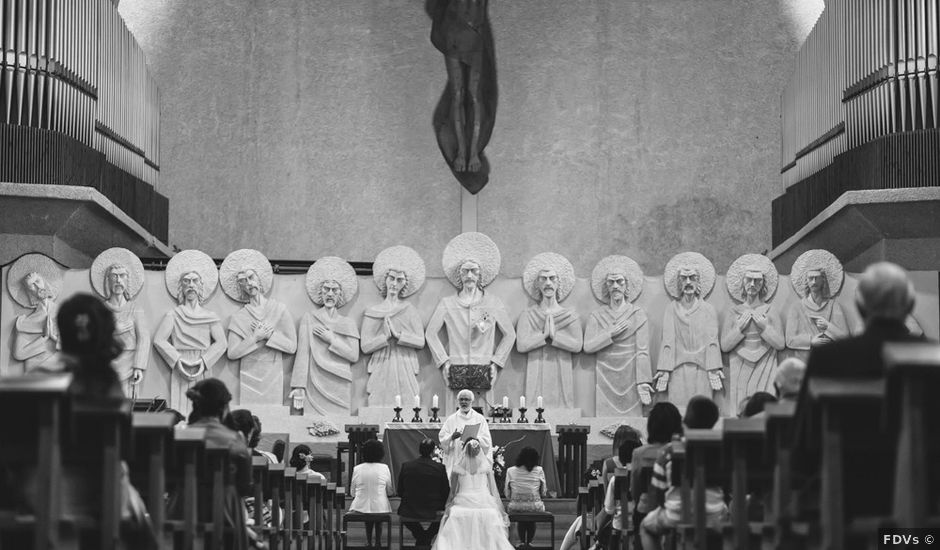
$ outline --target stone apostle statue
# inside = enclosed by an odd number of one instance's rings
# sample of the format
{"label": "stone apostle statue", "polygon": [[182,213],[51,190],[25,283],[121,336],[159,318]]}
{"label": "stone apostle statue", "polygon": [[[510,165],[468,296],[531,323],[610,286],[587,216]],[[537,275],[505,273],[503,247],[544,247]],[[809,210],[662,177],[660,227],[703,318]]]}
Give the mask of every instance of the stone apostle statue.
{"label": "stone apostle statue", "polygon": [[805,252],[798,257],[791,270],[790,281],[801,300],[790,307],[787,315],[786,330],[786,345],[795,357],[807,362],[810,348],[848,336],[849,332],[847,320],[842,307],[834,298],[841,288],[844,276],[843,267],[837,258],[828,251],[818,249]]}
{"label": "stone apostle statue", "polygon": [[664,273],[664,284],[667,291],[674,299],[672,303],[666,306],[663,317],[661,345],[658,362],[655,387],[657,392],[667,392],[667,399],[681,409],[685,408],[690,398],[696,395],[712,397],[712,393],[721,391],[724,377],[718,340],[719,328],[717,314],[713,306],[703,300],[714,287],[715,271],[711,262],[702,255],[694,252],[685,252],[676,255],[667,263]]}
{"label": "stone apostle statue", "polygon": [[59,336],[56,320],[57,309],[55,300],[61,290],[62,280],[62,271],[53,260],[42,254],[26,254],[17,259],[10,268],[7,277],[8,291],[15,302],[31,311],[27,314],[16,316],[13,329],[13,358],[24,363],[24,373],[37,368],[55,369],[57,351],[59,347]]}
{"label": "stone apostle statue", "polygon": [[308,312],[302,317],[298,335],[298,348],[292,372],[290,398],[306,402],[312,410],[321,415],[349,415],[352,378],[351,365],[359,359],[359,331],[352,319],[338,313],[338,309],[350,301],[358,291],[358,281],[351,265],[338,257],[325,257],[318,260],[309,268],[306,278],[307,292],[313,302],[322,307],[314,311]]}
{"label": "stone apostle statue", "polygon": [[185,250],[176,254],[169,260],[164,275],[166,288],[178,305],[164,316],[154,334],[153,341],[154,348],[167,364],[171,370],[168,406],[186,415],[191,408],[191,402],[186,396],[186,391],[195,383],[211,376],[211,369],[226,352],[226,338],[219,316],[203,306],[216,290],[219,280],[218,270],[213,260],[203,252],[195,250]]}
{"label": "stone apostle statue", "polygon": [[564,409],[574,408],[572,365],[572,354],[582,350],[583,336],[578,314],[574,310],[563,307],[559,304],[572,290],[575,280],[573,268],[567,259],[557,253],[541,253],[530,259],[523,273],[523,285],[530,297],[538,303],[526,309],[520,317],[516,327],[518,352],[527,354],[526,382],[525,391],[530,403],[535,403],[538,396],[543,396],[545,408]]}
{"label": "stone apostle statue", "polygon": [[602,259],[593,270],[591,282],[593,293],[598,300],[607,304],[594,312],[588,320],[584,335],[584,353],[596,353],[597,390],[596,395],[596,416],[642,416],[642,405],[650,405],[652,397],[652,375],[649,348],[649,325],[646,312],[633,304],[643,290],[644,278],[642,271],[635,261],[625,256],[614,255]]}
{"label": "stone apostle statue", "polygon": [[144,271],[142,263],[138,257],[127,249],[116,247],[105,250],[94,261],[90,270],[91,287],[104,299],[107,306],[114,313],[116,322],[115,337],[122,343],[123,351],[112,363],[128,397],[136,398],[140,382],[149,363],[151,346],[150,329],[144,313],[137,305],[134,299],[141,290],[144,283]]}
{"label": "stone apostle statue", "polygon": [[[445,249],[442,262],[445,275],[458,290],[457,295],[442,297],[428,323],[426,337],[433,361],[441,369],[446,387],[454,392],[465,388],[471,390],[478,396],[482,393],[492,391],[500,369],[506,365],[516,336],[507,310],[498,298],[485,292],[484,288],[492,282],[498,273],[501,260],[499,250],[491,239],[482,233],[470,232],[459,235],[450,241]],[[453,402],[445,393],[445,410],[452,410]],[[440,338],[441,328],[446,328],[447,348]]]}
{"label": "stone apostle statue", "polygon": [[228,254],[220,269],[220,278],[223,290],[229,297],[246,305],[232,315],[228,329],[228,358],[233,361],[240,360],[240,403],[280,405],[283,401],[283,354],[294,354],[297,348],[297,337],[293,319],[284,304],[264,297],[273,284],[273,270],[268,260],[257,250],[241,249]]}
{"label": "stone apostle statue", "polygon": [[726,275],[726,284],[729,294],[737,303],[726,312],[721,339],[722,352],[729,353],[730,379],[727,384],[729,402],[732,416],[736,415],[744,401],[756,392],[774,393],[773,382],[777,367],[777,352],[784,348],[784,337],[780,319],[769,303],[777,288],[778,274],[774,265],[766,256],[755,254],[745,254],[737,259],[730,267]]}
{"label": "stone apostle statue", "polygon": [[492,440],[486,418],[471,408],[475,398],[474,392],[468,389],[461,389],[457,395],[458,410],[446,418],[439,432],[439,439],[443,454],[443,460],[449,478],[452,467],[460,460],[461,442],[461,437],[467,426],[478,425],[474,430],[478,430],[474,437],[479,441],[483,455],[489,458],[492,447]]}
{"label": "stone apostle statue", "polygon": [[419,394],[418,375],[420,366],[417,354],[425,345],[422,321],[415,307],[404,299],[421,289],[425,279],[425,264],[414,250],[405,246],[394,246],[381,251],[373,263],[373,279],[380,293],[384,295],[384,301],[367,309],[364,314],[361,345],[363,353],[372,353],[368,365],[369,379],[367,383],[368,406],[395,406],[394,395],[414,396]]}

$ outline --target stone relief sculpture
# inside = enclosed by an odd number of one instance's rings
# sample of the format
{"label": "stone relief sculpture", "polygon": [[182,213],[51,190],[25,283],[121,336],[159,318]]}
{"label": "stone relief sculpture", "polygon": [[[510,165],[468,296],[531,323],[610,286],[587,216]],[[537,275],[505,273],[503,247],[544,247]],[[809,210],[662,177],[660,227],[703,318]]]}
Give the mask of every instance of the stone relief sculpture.
{"label": "stone relief sculpture", "polygon": [[168,262],[164,275],[166,289],[178,305],[164,316],[154,333],[153,346],[171,369],[168,405],[172,408],[186,414],[192,406],[185,392],[197,381],[210,377],[212,368],[226,351],[226,339],[219,315],[203,307],[219,284],[219,273],[213,260],[203,252],[195,250],[184,250],[173,256]]}
{"label": "stone relief sculpture", "polygon": [[224,260],[220,269],[220,279],[223,291],[231,298],[246,305],[231,316],[228,331],[228,342],[227,355],[230,360],[240,361],[240,404],[283,404],[283,354],[295,354],[297,347],[297,338],[293,318],[282,303],[266,298],[273,281],[273,270],[267,258],[257,250],[241,249],[230,253]]}
{"label": "stone relief sculpture", "polygon": [[62,269],[50,258],[41,254],[26,254],[17,259],[10,268],[7,278],[8,291],[13,300],[22,307],[32,310],[28,314],[16,316],[13,328],[13,358],[24,363],[24,373],[39,367],[48,368],[55,368],[57,351],[59,347],[59,336],[56,320],[57,309],[56,302],[62,287]]}
{"label": "stone relief sculpture", "polygon": [[743,401],[755,393],[761,391],[774,393],[773,381],[777,368],[777,352],[783,349],[785,345],[783,328],[779,317],[769,302],[774,295],[778,284],[778,273],[773,263],[765,256],[757,254],[744,254],[733,262],[726,275],[726,285],[730,296],[738,303],[729,309],[725,316],[721,338],[721,351],[729,353],[730,377],[727,383],[730,411],[732,417],[739,411]]}
{"label": "stone relief sculpture", "polygon": [[792,351],[792,355],[804,361],[808,359],[810,348],[848,336],[849,332],[846,317],[841,305],[834,300],[842,285],[844,276],[843,267],[837,258],[828,251],[817,249],[805,252],[798,257],[791,269],[790,280],[797,295],[801,298],[799,302],[792,305],[788,311],[786,325],[786,347]]}
{"label": "stone relief sculpture", "polygon": [[583,335],[578,314],[574,310],[561,306],[560,302],[564,300],[573,288],[575,280],[573,268],[567,259],[557,253],[541,253],[532,258],[525,267],[522,282],[528,295],[539,303],[526,309],[519,318],[516,329],[518,352],[527,354],[526,382],[525,393],[532,404],[539,395],[543,397],[545,407],[551,409],[566,409],[575,407],[573,391],[572,354],[582,351]]}
{"label": "stone relief sculpture", "polygon": [[716,271],[710,261],[701,254],[694,252],[685,252],[675,255],[666,265],[663,276],[665,289],[674,300],[665,307],[662,326],[662,336],[655,383],[656,392],[667,392],[667,399],[683,410],[692,396],[699,395],[712,397],[712,392],[722,391],[724,377],[718,340],[719,328],[717,315],[714,307],[703,300],[713,289]]}
{"label": "stone relief sculpture", "polygon": [[[426,337],[433,361],[441,370],[446,387],[452,391],[446,395],[444,411],[452,411],[456,403],[454,394],[464,388],[472,390],[478,399],[483,392],[490,392],[495,384],[500,369],[505,366],[516,337],[515,331],[508,313],[501,300],[483,290],[495,279],[499,271],[501,258],[498,248],[490,238],[482,233],[468,232],[453,238],[445,248],[442,261],[445,276],[458,290],[456,295],[443,297],[438,304],[427,326]],[[442,328],[446,329],[447,341],[446,349],[440,335]],[[495,339],[498,331],[500,340]],[[492,394],[488,399],[492,402]]]}
{"label": "stone relief sculpture", "polygon": [[454,175],[467,190],[474,194],[480,191],[488,181],[489,165],[483,151],[489,140],[493,129],[497,104],[497,87],[493,39],[487,14],[488,0],[427,0],[426,7],[432,21],[431,42],[444,56],[448,82],[433,115],[433,123],[439,147]]}
{"label": "stone relief sculpture", "polygon": [[136,398],[138,388],[149,362],[151,341],[149,325],[143,312],[134,301],[144,285],[144,268],[139,258],[127,249],[116,247],[106,250],[97,256],[92,265],[89,274],[93,289],[104,299],[107,306],[114,313],[116,322],[115,337],[123,344],[123,353],[112,363],[128,397]]}
{"label": "stone relief sculpture", "polygon": [[635,261],[625,256],[613,255],[602,259],[592,271],[591,287],[595,297],[606,305],[592,313],[585,328],[584,339],[584,353],[597,353],[596,360],[597,392],[596,390],[596,416],[642,416],[642,406],[651,404],[652,397],[652,373],[649,349],[649,324],[646,312],[633,304],[643,290],[644,278],[641,268]]}
{"label": "stone relief sculpture", "polygon": [[350,264],[338,257],[325,257],[316,261],[308,270],[306,278],[307,294],[316,305],[323,307],[306,313],[301,319],[298,335],[298,348],[292,372],[290,398],[304,400],[312,411],[322,415],[348,415],[350,411],[350,398],[352,379],[351,365],[359,359],[359,332],[353,320],[338,313],[338,309],[353,299],[358,289],[358,281],[354,270]]}
{"label": "stone relief sculpture", "polygon": [[372,354],[369,360],[367,370],[369,377],[367,384],[368,406],[395,406],[395,395],[411,396],[420,394],[417,378],[419,367],[417,352],[424,347],[425,341],[422,321],[415,306],[403,300],[418,291],[425,282],[425,264],[416,251],[406,246],[393,246],[379,253],[373,264],[373,279],[379,291],[385,298],[383,302],[367,309],[364,314],[361,345],[363,353]]}

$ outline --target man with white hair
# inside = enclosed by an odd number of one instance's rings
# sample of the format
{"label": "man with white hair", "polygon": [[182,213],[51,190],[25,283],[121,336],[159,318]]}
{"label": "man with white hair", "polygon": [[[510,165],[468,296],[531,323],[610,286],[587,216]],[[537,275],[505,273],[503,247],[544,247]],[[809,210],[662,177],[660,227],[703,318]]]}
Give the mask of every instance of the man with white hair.
{"label": "man with white hair", "polygon": [[492,447],[492,441],[486,418],[481,414],[472,409],[472,404],[475,398],[474,392],[468,389],[461,389],[457,395],[458,409],[445,420],[439,433],[439,439],[444,457],[444,462],[449,478],[452,467],[460,459],[461,437],[465,429],[472,425],[479,425],[478,432],[474,437],[479,441],[483,454],[488,457]]}
{"label": "man with white hair", "polygon": [[851,375],[881,376],[884,371],[882,356],[882,347],[885,342],[896,341],[916,341],[924,339],[912,335],[904,322],[913,309],[915,301],[914,289],[904,269],[890,262],[880,262],[871,265],[860,275],[856,295],[856,304],[860,314],[865,321],[864,334],[830,343],[812,350],[807,366],[807,377]]}

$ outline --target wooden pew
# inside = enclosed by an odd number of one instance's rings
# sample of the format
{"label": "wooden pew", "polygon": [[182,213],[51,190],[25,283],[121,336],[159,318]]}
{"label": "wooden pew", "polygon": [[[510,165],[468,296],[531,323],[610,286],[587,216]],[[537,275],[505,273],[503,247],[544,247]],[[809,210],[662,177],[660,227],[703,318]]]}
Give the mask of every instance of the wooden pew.
{"label": "wooden pew", "polygon": [[574,498],[578,495],[581,476],[587,467],[587,438],[590,432],[590,426],[582,425],[556,426],[559,447],[557,463],[561,486],[561,497]]}
{"label": "wooden pew", "polygon": [[278,550],[286,547],[282,544],[284,540],[283,534],[285,510],[283,506],[284,500],[285,471],[286,469],[282,462],[277,464],[269,464],[268,469],[268,486],[270,489],[272,518],[271,525],[265,528],[265,532],[267,533],[270,550]]}
{"label": "wooden pew", "polygon": [[60,501],[59,468],[61,461],[60,435],[62,431],[62,412],[67,391],[72,379],[70,374],[54,376],[37,376],[15,377],[0,379],[0,416],[17,420],[4,425],[1,433],[0,465],[18,472],[35,467],[36,484],[31,513],[20,513],[16,509],[0,510],[0,541],[11,531],[32,530],[32,547],[38,550],[54,549],[59,546],[57,522]]}
{"label": "wooden pew", "polygon": [[892,516],[897,526],[904,528],[923,527],[940,524],[938,517],[940,470],[937,465],[940,460],[940,407],[937,395],[940,390],[940,345],[924,343],[889,343],[884,346],[883,354],[887,373],[887,398],[888,431],[896,434],[896,454]]}
{"label": "wooden pew", "polygon": [[164,524],[166,530],[170,532],[174,542],[174,548],[181,550],[190,550],[203,547],[204,532],[197,530],[198,518],[198,465],[205,450],[206,428],[185,428],[174,431],[173,452],[173,467],[170,478],[171,501],[167,519]]}
{"label": "wooden pew", "polygon": [[587,550],[590,546],[592,534],[591,528],[593,521],[591,517],[592,500],[590,490],[586,487],[579,487],[576,503],[577,514],[580,519],[579,539],[581,550]]}
{"label": "wooden pew", "polygon": [[309,516],[309,524],[307,550],[321,550],[322,531],[324,527],[323,522],[323,495],[324,487],[320,478],[315,476],[308,476],[307,481],[307,505]]}
{"label": "wooden pew", "polygon": [[265,528],[264,512],[266,497],[271,492],[267,489],[267,472],[270,462],[266,457],[260,456],[254,456],[252,459],[252,472],[253,490],[252,507],[253,511],[252,518],[254,522],[253,528],[260,539],[266,538]]}
{"label": "wooden pew", "polygon": [[766,409],[766,445],[765,452],[769,462],[769,467],[773,473],[773,485],[771,501],[765,521],[773,525],[773,546],[780,548],[796,542],[791,527],[794,516],[793,501],[792,443],[796,403],[791,401],[767,404]]}
{"label": "wooden pew", "polygon": [[321,531],[321,547],[325,550],[332,550],[335,548],[339,550],[339,546],[335,544],[335,539],[334,534],[340,530],[335,526],[340,519],[335,516],[335,499],[337,491],[336,483],[327,483],[325,490],[321,492],[322,500],[322,506],[325,512],[325,516],[324,527]]}
{"label": "wooden pew", "polygon": [[765,528],[767,517],[766,512],[761,522],[750,522],[748,501],[755,493],[770,499],[772,483],[770,465],[765,453],[766,441],[766,417],[733,419],[724,419],[722,431],[723,437],[724,457],[730,457],[732,497],[731,512],[733,532],[733,547],[738,550],[745,550],[758,546],[751,538],[755,535],[763,538],[765,534],[769,537],[771,530]]}
{"label": "wooden pew", "polygon": [[284,469],[283,478],[283,497],[282,501],[283,507],[283,523],[280,531],[281,535],[281,542],[285,550],[292,549],[292,538],[295,527],[295,519],[294,506],[295,502],[294,495],[295,485],[293,481],[296,476],[296,468],[292,467],[288,467]]}
{"label": "wooden pew", "polygon": [[629,548],[631,539],[633,534],[630,502],[632,501],[630,494],[630,472],[622,471],[618,471],[611,477],[614,481],[613,497],[615,509],[619,506],[621,511],[621,530],[612,529],[609,545],[610,550],[616,550]]}
{"label": "wooden pew", "polygon": [[[332,541],[336,550],[342,550],[346,537],[345,529],[342,520],[345,511],[346,493],[345,488],[341,487],[336,487],[333,497],[333,504],[332,511],[334,520],[332,524],[333,533],[332,534]],[[391,530],[391,525],[389,521],[387,536],[387,541],[390,546]]]}
{"label": "wooden pew", "polygon": [[226,500],[227,494],[233,483],[229,466],[230,462],[229,447],[227,443],[218,443],[211,441],[207,441],[206,446],[205,476],[211,478],[210,509],[204,518],[200,518],[207,531],[211,533],[208,547],[212,550],[221,550],[228,546],[226,536],[238,537],[240,533],[233,533],[232,528],[226,525],[225,518]]}
{"label": "wooden pew", "polygon": [[[708,548],[708,534],[706,520],[706,488],[725,484],[724,471],[708,471],[709,466],[721,465],[722,432],[711,429],[686,429],[684,437],[684,452],[681,487],[682,494],[683,520],[679,530],[686,546],[698,549]],[[690,530],[692,545],[688,546]],[[677,464],[673,463],[673,472],[675,472]],[[686,497],[690,490],[691,500]],[[673,461],[677,457],[674,452]],[[691,489],[687,486],[691,481]]]}
{"label": "wooden pew", "polygon": [[292,492],[293,498],[293,527],[291,535],[291,540],[292,548],[298,549],[302,549],[306,546],[307,538],[305,524],[305,520],[309,520],[309,510],[307,496],[307,479],[308,475],[305,473],[296,473],[294,477],[288,480],[293,486]]}
{"label": "wooden pew", "polygon": [[169,456],[172,446],[175,418],[171,413],[132,413],[132,436],[131,457],[129,461],[129,468],[132,483],[141,493],[150,514],[154,529],[154,534],[158,542],[163,543],[163,528],[166,516],[165,511],[166,473],[170,461]]}

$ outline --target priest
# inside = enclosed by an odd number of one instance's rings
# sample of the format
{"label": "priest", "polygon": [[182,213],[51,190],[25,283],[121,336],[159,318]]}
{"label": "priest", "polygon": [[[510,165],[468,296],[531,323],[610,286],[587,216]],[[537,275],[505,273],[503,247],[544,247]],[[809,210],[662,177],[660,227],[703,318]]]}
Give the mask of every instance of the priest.
{"label": "priest", "polygon": [[486,418],[471,408],[475,397],[474,392],[468,389],[461,389],[457,396],[458,410],[445,420],[439,433],[439,439],[443,452],[444,463],[449,478],[453,465],[457,463],[462,452],[462,436],[465,430],[478,430],[474,437],[479,441],[483,455],[488,457],[492,447],[492,441]]}

